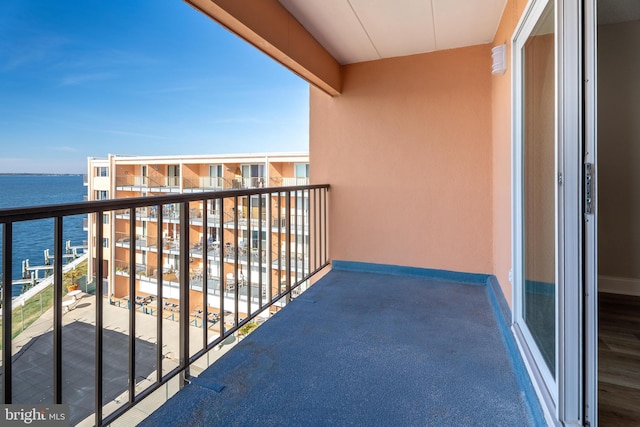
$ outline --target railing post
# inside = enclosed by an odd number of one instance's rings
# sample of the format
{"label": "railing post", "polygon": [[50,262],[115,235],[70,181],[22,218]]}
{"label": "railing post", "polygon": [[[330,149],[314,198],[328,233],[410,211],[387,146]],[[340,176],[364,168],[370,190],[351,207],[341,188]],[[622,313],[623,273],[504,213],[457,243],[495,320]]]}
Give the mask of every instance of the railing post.
{"label": "railing post", "polygon": [[220,339],[224,338],[224,323],[225,317],[224,313],[225,309],[224,300],[224,295],[226,288],[226,279],[224,269],[224,252],[225,248],[224,235],[224,198],[218,199],[219,205],[219,238],[218,236],[219,244],[219,300],[220,304],[219,317],[219,321]]}
{"label": "railing post", "polygon": [[3,284],[2,291],[3,295],[2,308],[3,327],[2,332],[2,362],[2,403],[7,404],[12,404],[12,273],[12,223],[4,223],[3,228],[3,255],[2,259],[3,269]]}
{"label": "railing post", "polygon": [[235,278],[234,295],[235,296],[234,301],[234,327],[236,327],[238,323],[239,299],[239,286],[238,267],[239,261],[238,228],[238,196],[234,196],[234,219],[233,217],[234,225],[234,274]]}
{"label": "railing post", "polygon": [[252,218],[252,211],[251,196],[247,196],[247,210],[248,214],[247,227],[247,236],[248,242],[244,241],[245,245],[247,264],[246,288],[247,290],[247,316],[250,317],[251,313],[251,277],[252,265],[251,261],[252,243],[252,230],[251,226]]}
{"label": "railing post", "polygon": [[291,192],[287,191],[286,194],[285,204],[286,208],[286,218],[285,237],[286,239],[285,244],[286,258],[285,262],[286,276],[287,277],[286,284],[286,296],[285,300],[288,305],[291,299]]}
{"label": "railing post", "polygon": [[293,194],[294,194],[294,228],[295,236],[294,241],[295,246],[294,250],[295,274],[295,281],[293,284],[294,287],[299,280],[298,250],[299,244],[299,240],[298,236],[299,232],[298,227],[298,192],[296,189]]}
{"label": "railing post", "polygon": [[282,193],[278,192],[278,201],[277,205],[278,211],[278,222],[277,227],[278,233],[277,248],[278,260],[277,283],[277,295],[279,296],[282,292],[281,286],[282,258],[281,250],[282,242],[282,206],[282,201],[281,194]]}
{"label": "railing post", "polygon": [[133,403],[135,399],[135,391],[136,365],[135,361],[136,347],[135,337],[136,323],[136,291],[135,287],[137,274],[136,255],[137,248],[136,219],[137,209],[132,207],[129,212],[129,239],[130,243],[129,256],[129,268],[130,272],[129,277],[129,349],[128,359],[129,377],[129,403]]}
{"label": "railing post", "polygon": [[272,202],[273,193],[268,193],[267,204],[267,223],[268,227],[267,238],[267,246],[266,250],[267,256],[267,301],[269,304],[272,302],[273,294],[273,275],[272,271],[273,265],[273,240],[272,236],[273,226],[273,200]]}
{"label": "railing post", "polygon": [[263,279],[262,268],[263,264],[262,255],[262,237],[263,229],[262,225],[263,205],[263,197],[262,193],[259,197],[258,218],[258,303],[259,311],[263,310],[262,309],[263,301]]}
{"label": "railing post", "polygon": [[157,340],[156,359],[157,373],[156,377],[158,385],[162,382],[163,358],[163,317],[164,313],[163,280],[163,249],[164,245],[163,236],[163,205],[157,205],[157,259],[156,263],[157,275],[157,328]]}
{"label": "railing post", "polygon": [[103,341],[103,278],[104,274],[103,267],[104,252],[102,243],[103,239],[103,211],[98,211],[96,217],[96,239],[95,243],[96,249],[96,299],[95,297],[96,311],[95,356],[95,392],[94,396],[95,412],[95,425],[98,426],[102,425],[103,411],[102,412],[103,378],[103,357],[102,353]]}
{"label": "railing post", "polygon": [[62,298],[63,278],[62,259],[63,217],[56,217],[54,224],[54,274],[53,297],[53,312],[54,316],[53,345],[54,360],[53,363],[53,403],[58,404],[62,403],[62,319],[63,314],[62,309]]}
{"label": "railing post", "polygon": [[328,263],[328,240],[327,215],[328,203],[327,199],[328,195],[328,189],[324,188],[320,190],[324,197],[324,202],[323,206],[324,212],[323,220],[324,224],[324,233],[323,237],[324,247],[324,257],[323,264]]}
{"label": "railing post", "polygon": [[190,312],[189,303],[189,202],[182,202],[180,212],[180,267],[179,265],[180,284],[180,366],[184,371],[181,387],[184,385],[184,380],[188,379],[190,375],[189,368],[189,310]]}
{"label": "railing post", "polygon": [[202,272],[202,318],[203,348],[206,348],[208,341],[208,293],[208,239],[209,235],[208,230],[208,199],[204,199],[202,202],[202,214],[201,212],[202,220],[202,257],[203,261]]}

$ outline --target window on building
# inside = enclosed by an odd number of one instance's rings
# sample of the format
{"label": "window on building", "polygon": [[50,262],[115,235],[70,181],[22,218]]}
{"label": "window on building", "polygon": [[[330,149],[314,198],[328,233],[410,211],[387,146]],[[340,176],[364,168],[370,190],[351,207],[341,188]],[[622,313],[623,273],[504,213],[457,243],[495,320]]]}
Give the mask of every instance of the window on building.
{"label": "window on building", "polygon": [[243,181],[243,186],[246,188],[264,187],[264,181],[265,171],[264,164],[254,164],[252,165],[242,165],[241,170]]}
{"label": "window on building", "polygon": [[104,190],[96,190],[95,193],[95,200],[105,200],[109,198],[108,195],[108,191]]}
{"label": "window on building", "polygon": [[308,162],[303,164],[295,164],[294,169],[294,173],[296,178],[308,178],[309,176],[309,166]]}
{"label": "window on building", "polygon": [[223,173],[221,164],[217,165],[209,165],[209,185],[207,186],[214,188],[223,187],[222,183]]}
{"label": "window on building", "polygon": [[243,178],[261,178],[265,176],[264,169],[264,164],[252,164],[250,165],[242,165],[242,170],[241,168]]}
{"label": "window on building", "polygon": [[212,178],[216,178],[221,177],[223,176],[222,171],[222,165],[210,165],[209,168],[209,176]]}
{"label": "window on building", "polygon": [[107,238],[103,238],[102,241],[102,245],[104,248],[108,248],[109,246],[109,239]]}
{"label": "window on building", "polygon": [[180,166],[181,165],[169,165],[168,168],[168,185],[171,186],[179,186]]}
{"label": "window on building", "polygon": [[96,167],[95,170],[95,176],[100,177],[105,177],[109,176],[108,171],[108,167]]}
{"label": "window on building", "polygon": [[[140,170],[140,184],[144,186],[148,186],[148,166],[146,165],[141,165]],[[136,182],[137,180],[139,178],[136,178]]]}
{"label": "window on building", "polygon": [[103,214],[103,224],[109,224],[109,214]]}

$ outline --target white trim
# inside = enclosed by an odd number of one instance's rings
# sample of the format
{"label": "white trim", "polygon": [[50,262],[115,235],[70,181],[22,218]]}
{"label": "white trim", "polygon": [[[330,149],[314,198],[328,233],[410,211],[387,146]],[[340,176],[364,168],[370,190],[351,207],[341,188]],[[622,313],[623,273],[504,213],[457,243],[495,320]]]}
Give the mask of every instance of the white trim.
{"label": "white trim", "polygon": [[583,59],[582,55],[583,37],[582,2],[577,0],[557,1],[558,17],[558,105],[558,151],[559,159],[558,166],[563,174],[563,184],[560,189],[559,230],[559,245],[558,257],[561,263],[559,286],[558,315],[557,375],[559,400],[558,414],[561,421],[566,425],[583,425],[584,417],[584,350],[583,327],[584,316],[583,295],[583,241],[582,182],[584,154],[582,126],[583,96]]}
{"label": "white trim", "polygon": [[602,292],[634,296],[640,296],[640,279],[598,275],[598,292]]}
{"label": "white trim", "polygon": [[518,339],[520,330],[517,325],[512,325],[512,332],[516,338],[516,344],[520,353],[523,357],[523,361],[528,375],[531,380],[534,390],[540,402],[545,420],[548,426],[562,427],[562,423],[557,418],[555,412],[552,412],[553,408],[553,402],[549,402],[549,404],[545,404],[546,400],[551,397],[546,388],[544,390],[540,387],[543,386],[542,381],[535,380],[539,373],[536,367],[534,371],[535,362],[533,360],[533,356],[526,345],[524,345],[522,340]]}

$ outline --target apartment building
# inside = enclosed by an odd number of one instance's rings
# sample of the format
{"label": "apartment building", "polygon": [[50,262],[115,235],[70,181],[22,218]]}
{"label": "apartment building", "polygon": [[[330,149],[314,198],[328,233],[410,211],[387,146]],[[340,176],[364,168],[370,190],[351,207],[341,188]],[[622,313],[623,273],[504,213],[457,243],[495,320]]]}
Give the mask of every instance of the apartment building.
{"label": "apartment building", "polygon": [[[159,203],[131,211],[126,209],[103,214],[103,228],[101,237],[105,292],[113,304],[128,305],[133,283],[138,303],[152,301],[157,294],[158,279],[162,277],[163,301],[144,308],[150,312],[162,304],[178,307],[180,281],[189,280],[189,290],[195,293],[187,312],[197,315],[202,308],[201,293],[206,282],[211,308],[220,308],[220,292],[230,295],[226,307],[235,307],[233,297],[237,285],[239,302],[251,300],[252,308],[243,311],[254,311],[262,299],[279,293],[279,286],[286,286],[287,280],[295,280],[295,276],[287,278],[287,250],[302,273],[308,271],[309,245],[308,214],[308,193],[296,192],[288,201],[281,193],[192,201],[188,206],[188,245],[183,247],[180,240],[181,230],[180,211],[185,206],[178,203]],[[117,199],[230,190],[239,190],[306,185],[309,179],[309,163],[307,154],[242,154],[237,155],[195,156],[127,156],[111,155],[106,159],[88,159],[88,199],[93,200]],[[94,218],[88,220],[90,276],[95,269],[97,235]],[[285,240],[288,217],[298,233],[289,241]],[[180,254],[187,249],[189,256],[183,259]],[[271,284],[271,292],[265,286]]]}

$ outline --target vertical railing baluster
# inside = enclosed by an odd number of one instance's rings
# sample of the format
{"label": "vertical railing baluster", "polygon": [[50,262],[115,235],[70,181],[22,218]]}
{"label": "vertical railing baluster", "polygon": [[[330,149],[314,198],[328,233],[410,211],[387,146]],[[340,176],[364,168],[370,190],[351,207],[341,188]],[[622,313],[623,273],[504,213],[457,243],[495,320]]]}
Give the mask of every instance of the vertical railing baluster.
{"label": "vertical railing baluster", "polygon": [[251,196],[248,196],[247,199],[248,200],[247,205],[248,216],[247,225],[247,235],[248,245],[246,241],[244,246],[246,251],[247,267],[248,269],[246,278],[247,300],[247,316],[251,316],[251,274],[252,266],[251,262],[252,242],[252,230],[251,226],[252,218],[252,211]]}
{"label": "vertical railing baluster", "polygon": [[305,233],[307,221],[308,209],[305,209],[307,197],[307,190],[302,190],[301,195],[301,208],[302,212],[301,219],[302,223],[301,227],[302,243],[302,251],[301,258],[302,266],[301,264],[302,272],[302,276],[306,279],[307,274],[307,270],[305,266],[307,238],[308,231]]}
{"label": "vertical railing baluster", "polygon": [[300,278],[299,274],[298,255],[299,257],[298,251],[299,239],[298,234],[299,236],[298,223],[298,192],[296,189],[294,192],[294,218],[295,240],[294,256],[295,268],[295,281],[293,284],[294,287]]}
{"label": "vertical railing baluster", "polygon": [[324,257],[323,264],[326,264],[328,261],[328,228],[327,226],[328,222],[327,218],[328,208],[328,202],[327,198],[328,194],[328,189],[321,189],[321,192],[324,196],[324,204],[323,202],[324,214],[323,218],[324,226],[324,234],[323,238],[324,246]]}
{"label": "vertical railing baluster", "polygon": [[238,231],[238,196],[234,196],[234,219],[233,217],[234,225],[234,275],[235,279],[234,294],[235,298],[234,303],[234,328],[238,323],[239,299],[239,287],[238,266],[239,262]]}
{"label": "vertical railing baluster", "polygon": [[291,298],[291,234],[291,192],[287,190],[286,195],[285,203],[286,209],[286,216],[285,239],[286,237],[285,245],[286,261],[285,259],[286,279],[286,297],[285,299],[286,303],[289,303]]}
{"label": "vertical railing baluster", "polygon": [[156,262],[157,278],[157,318],[156,322],[157,336],[156,361],[157,371],[156,380],[159,385],[162,381],[163,373],[163,323],[164,307],[163,284],[163,268],[164,264],[163,259],[163,249],[164,245],[163,234],[163,205],[157,205],[157,241],[156,245],[157,249],[157,258]]}
{"label": "vertical railing baluster", "polygon": [[313,211],[314,215],[313,238],[313,244],[314,252],[313,259],[314,263],[313,266],[314,272],[318,267],[318,258],[319,254],[318,241],[318,224],[319,220],[317,206],[317,189],[314,188],[313,193],[314,197],[313,198]]}
{"label": "vertical railing baluster", "polygon": [[136,208],[132,207],[129,210],[129,248],[129,314],[129,352],[128,359],[129,381],[128,385],[129,403],[133,403],[135,398],[135,380],[136,376],[135,350],[136,345],[135,340],[135,323],[136,303],[137,303],[135,286],[137,273],[136,256],[137,246],[136,223]]}
{"label": "vertical railing baluster", "polygon": [[282,292],[281,284],[282,260],[281,248],[282,244],[282,235],[281,237],[282,229],[282,203],[281,192],[278,192],[278,204],[277,202],[278,210],[278,221],[277,228],[278,232],[277,237],[278,237],[277,242],[278,267],[277,276],[277,296],[280,296]]}
{"label": "vertical railing baluster", "polygon": [[202,349],[206,348],[208,341],[208,199],[204,199],[202,202],[202,210],[201,214],[202,218],[202,229],[201,246],[203,263],[202,264],[202,313],[201,311],[202,319],[202,334],[203,344]]}
{"label": "vertical railing baluster", "polygon": [[53,355],[54,359],[53,364],[54,369],[53,378],[53,404],[62,404],[62,306],[63,270],[62,244],[63,238],[63,218],[59,216],[54,219],[54,270],[53,303],[54,325],[53,338]]}
{"label": "vertical railing baluster", "polygon": [[103,356],[102,352],[103,344],[103,285],[104,269],[103,262],[104,256],[103,243],[103,212],[99,210],[96,214],[96,239],[95,243],[96,249],[96,295],[95,299],[96,309],[95,358],[95,425],[99,426],[102,425],[103,412],[102,407],[103,381]]}
{"label": "vertical railing baluster", "polygon": [[2,262],[3,266],[3,286],[2,291],[3,295],[2,308],[3,327],[2,334],[2,400],[4,404],[12,404],[12,273],[12,237],[13,223],[8,222],[3,224],[3,236],[2,240],[3,250]]}
{"label": "vertical railing baluster", "polygon": [[262,272],[263,264],[262,249],[263,251],[262,242],[262,235],[263,229],[262,225],[263,207],[263,195],[261,194],[259,198],[258,217],[258,303],[259,311],[263,310],[262,309],[263,301],[263,276]]}
{"label": "vertical railing baluster", "polygon": [[224,309],[224,294],[226,290],[226,279],[224,271],[225,246],[224,237],[224,198],[218,198],[219,208],[219,251],[219,300],[220,304],[219,315],[219,323],[220,339],[224,338],[224,326],[225,322]]}
{"label": "vertical railing baluster", "polygon": [[189,314],[190,310],[189,301],[189,202],[182,202],[180,206],[180,264],[179,268],[180,284],[180,359],[180,365],[184,370],[184,374],[182,380],[188,379],[190,375],[189,370],[189,360],[190,356],[189,347]]}
{"label": "vertical railing baluster", "polygon": [[268,300],[266,301],[270,304],[272,302],[273,294],[273,274],[272,270],[273,266],[273,220],[273,193],[268,193],[267,205],[267,222],[268,228],[267,239],[267,248],[265,248],[267,255],[267,273],[268,271],[267,280],[267,296]]}

